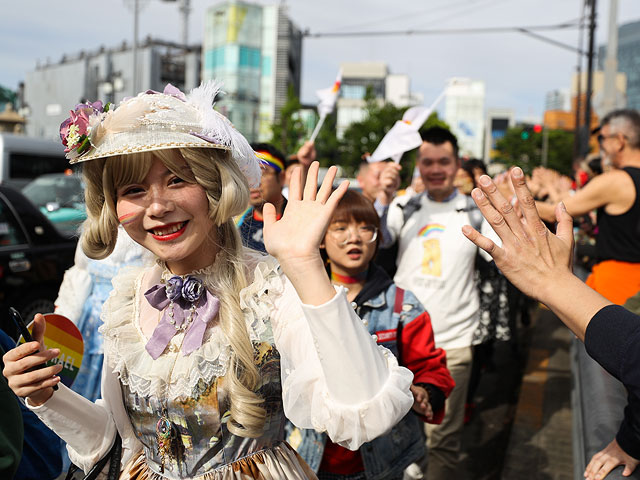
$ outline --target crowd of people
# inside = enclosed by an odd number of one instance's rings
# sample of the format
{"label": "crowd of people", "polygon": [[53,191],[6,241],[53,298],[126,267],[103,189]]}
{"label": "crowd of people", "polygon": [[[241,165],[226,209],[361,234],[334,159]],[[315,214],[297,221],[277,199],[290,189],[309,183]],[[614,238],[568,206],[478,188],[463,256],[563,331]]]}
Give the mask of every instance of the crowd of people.
{"label": "crowd of people", "polygon": [[[65,442],[70,461],[86,472],[110,467],[116,478],[141,479],[441,479],[460,478],[461,439],[481,373],[496,341],[514,341],[518,320],[527,325],[532,300],[543,302],[586,344],[589,352],[629,389],[629,406],[617,437],[590,461],[584,476],[601,479],[620,463],[631,473],[640,459],[640,419],[636,357],[637,318],[617,304],[632,307],[640,286],[640,115],[632,110],[615,111],[603,119],[599,132],[602,172],[593,178],[577,173],[577,182],[547,169],[536,169],[529,178],[517,166],[491,180],[481,159],[461,160],[457,138],[440,126],[423,130],[411,184],[403,191],[399,165],[392,161],[370,163],[365,156],[357,174],[360,191],[334,184],[335,166],[319,181],[314,143],[308,142],[289,157],[270,144],[249,144],[212,105],[217,90],[207,83],[187,95],[170,86],[162,92],[147,91],[106,112],[97,104],[82,104],[60,130],[69,160],[83,163],[88,220],[84,224],[75,266],[65,275],[56,308],[77,323],[85,338],[85,362],[72,391],[59,383],[60,365],[31,370],[61,352],[43,348],[44,316],[35,315],[34,341],[11,349],[3,356],[5,378],[27,414],[36,416]],[[594,265],[586,286],[570,274],[575,234],[571,216],[587,218],[574,226],[595,237]],[[88,120],[81,137],[77,123],[79,118]],[[16,471],[9,460],[0,469]]]}

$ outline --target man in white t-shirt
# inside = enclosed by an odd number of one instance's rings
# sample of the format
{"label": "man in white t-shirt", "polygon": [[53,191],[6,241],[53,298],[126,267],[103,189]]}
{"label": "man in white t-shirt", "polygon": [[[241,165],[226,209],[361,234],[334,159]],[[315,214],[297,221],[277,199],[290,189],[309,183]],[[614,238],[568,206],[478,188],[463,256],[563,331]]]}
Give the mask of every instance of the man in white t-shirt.
{"label": "man in white t-shirt", "polygon": [[398,241],[397,271],[394,280],[397,285],[414,293],[422,303],[431,316],[436,344],[447,352],[447,365],[457,385],[447,400],[445,417],[441,425],[426,425],[428,451],[427,478],[433,480],[458,478],[456,474],[461,444],[465,402],[472,361],[472,335],[479,322],[479,298],[474,276],[475,259],[478,249],[462,235],[462,225],[472,225],[486,234],[491,230],[468,197],[458,192],[454,185],[454,179],[460,164],[456,137],[447,130],[435,127],[422,132],[423,142],[418,151],[417,166],[425,187],[425,192],[413,197],[407,195],[396,198],[381,217],[384,248]]}

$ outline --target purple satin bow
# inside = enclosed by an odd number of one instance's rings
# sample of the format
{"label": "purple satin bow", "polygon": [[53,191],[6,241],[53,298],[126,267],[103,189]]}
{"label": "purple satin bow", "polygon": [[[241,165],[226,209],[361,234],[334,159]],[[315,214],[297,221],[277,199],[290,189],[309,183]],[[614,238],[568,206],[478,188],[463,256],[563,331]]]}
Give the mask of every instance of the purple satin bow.
{"label": "purple satin bow", "polygon": [[[207,325],[218,313],[220,306],[220,302],[218,298],[210,293],[202,286],[201,282],[193,277],[187,277],[184,281],[178,276],[170,278],[168,285],[159,284],[150,288],[144,295],[151,306],[160,311],[164,310],[162,317],[155,329],[145,348],[154,360],[162,354],[171,340],[179,330],[181,325],[187,320],[191,306],[196,306],[191,325],[187,327],[181,350],[185,357],[201,346]],[[173,299],[173,309],[166,308]],[[173,311],[173,318],[168,312]],[[171,318],[175,321],[172,325]]]}

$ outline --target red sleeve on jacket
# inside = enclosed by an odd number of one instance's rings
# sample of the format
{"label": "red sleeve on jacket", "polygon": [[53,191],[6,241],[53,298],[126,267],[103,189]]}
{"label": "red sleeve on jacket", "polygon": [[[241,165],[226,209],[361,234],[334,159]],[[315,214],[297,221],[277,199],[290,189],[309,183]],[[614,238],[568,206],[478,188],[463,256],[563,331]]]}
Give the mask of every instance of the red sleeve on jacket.
{"label": "red sleeve on jacket", "polygon": [[[426,311],[402,327],[402,359],[403,365],[410,369],[414,374],[414,383],[429,383],[439,388],[447,398],[456,385],[446,365],[446,354],[444,350],[436,347],[430,317]],[[444,416],[444,408],[434,413],[434,417],[429,423],[440,424]]]}

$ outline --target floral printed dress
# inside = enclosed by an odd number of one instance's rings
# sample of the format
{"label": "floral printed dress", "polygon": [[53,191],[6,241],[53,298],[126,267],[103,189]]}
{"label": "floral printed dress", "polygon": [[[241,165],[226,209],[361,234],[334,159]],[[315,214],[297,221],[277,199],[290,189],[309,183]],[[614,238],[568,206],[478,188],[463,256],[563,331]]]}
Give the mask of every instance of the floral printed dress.
{"label": "floral printed dress", "polygon": [[[285,413],[297,426],[325,431],[337,443],[353,449],[383,433],[404,416],[414,402],[409,389],[413,374],[398,365],[393,354],[377,346],[349,305],[342,290],[324,306],[312,307],[301,304],[291,284],[280,272],[273,258],[249,254],[247,260],[253,273],[253,282],[240,292],[240,301],[261,381],[257,393],[263,398],[266,417],[263,432],[257,439],[239,436],[228,431],[229,399],[225,375],[229,367],[230,346],[219,325],[215,323],[206,329],[203,345],[188,355],[181,352],[182,334],[175,335],[163,353],[154,360],[144,348],[148,340],[143,327],[145,315],[154,315],[142,294],[162,278],[162,267],[126,269],[114,281],[114,289],[103,310],[105,362],[103,377],[103,399],[92,405],[66,388],[60,388],[43,406],[31,408],[68,443],[70,459],[86,471],[109,449],[117,430],[123,442],[122,479],[273,480],[315,479],[315,475],[284,439]],[[202,279],[206,287],[216,293],[211,268],[191,273]],[[354,347],[348,352],[334,340],[337,325],[342,325],[346,342]],[[161,434],[168,431],[168,442]]]}

